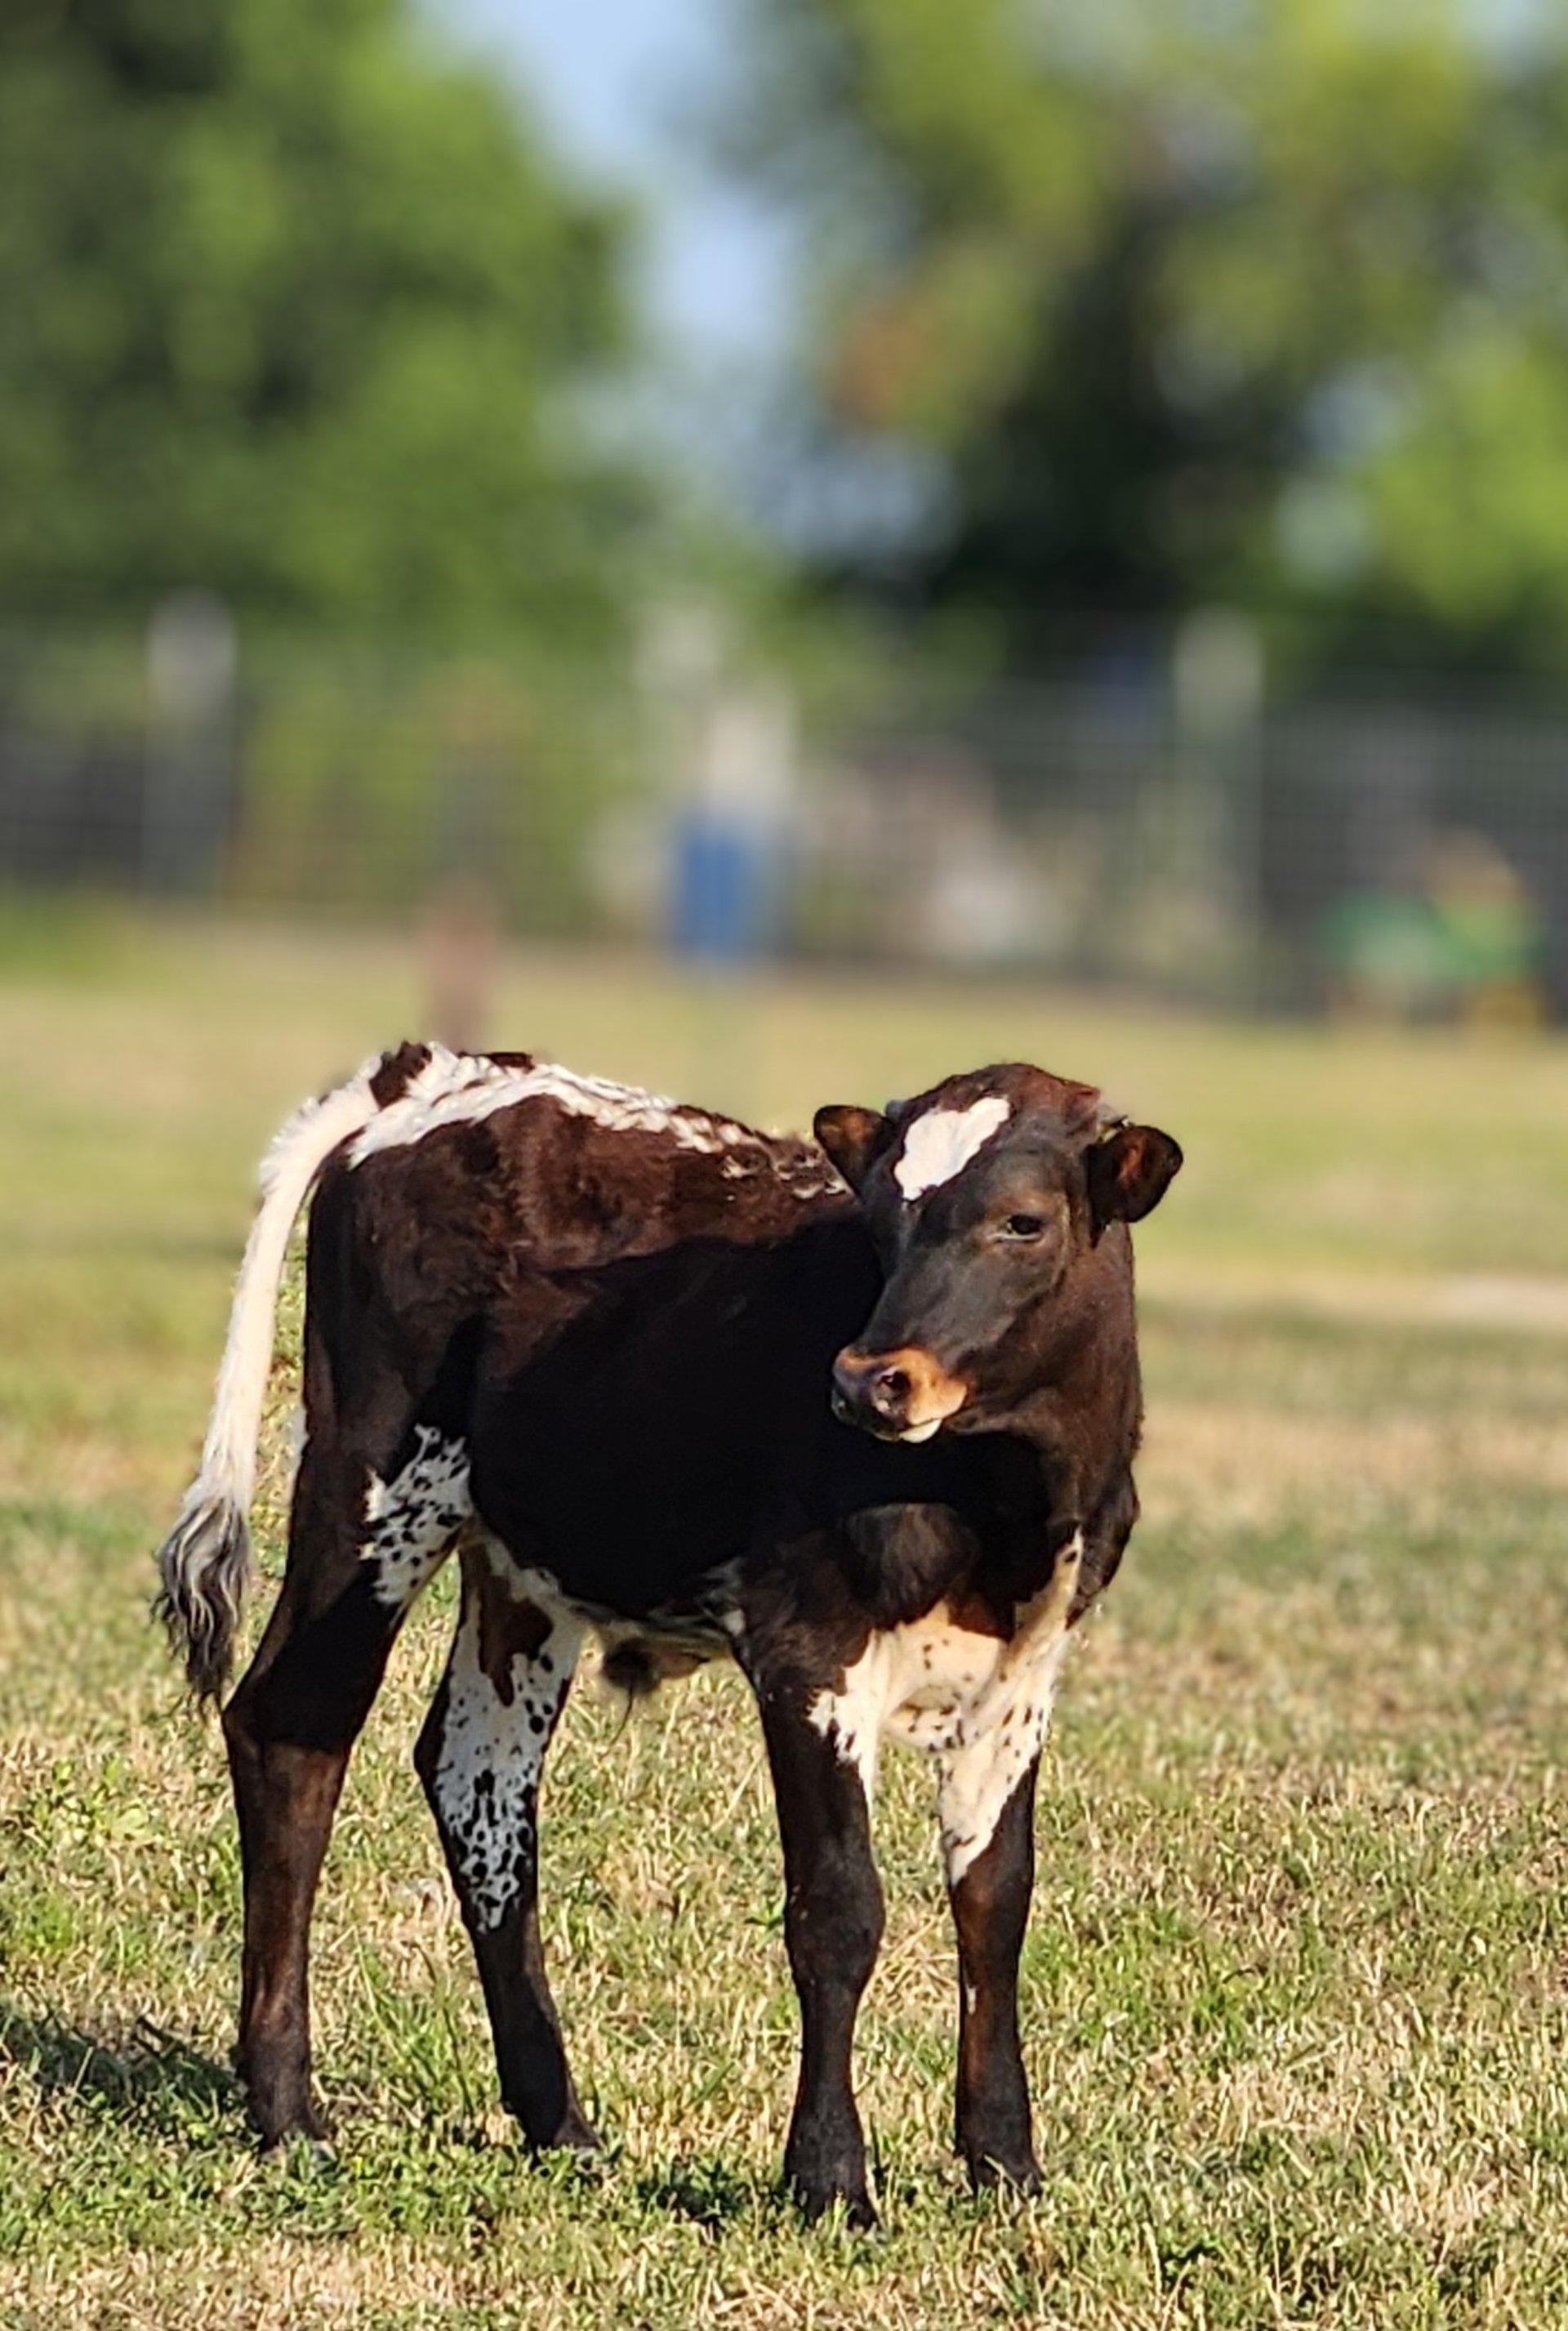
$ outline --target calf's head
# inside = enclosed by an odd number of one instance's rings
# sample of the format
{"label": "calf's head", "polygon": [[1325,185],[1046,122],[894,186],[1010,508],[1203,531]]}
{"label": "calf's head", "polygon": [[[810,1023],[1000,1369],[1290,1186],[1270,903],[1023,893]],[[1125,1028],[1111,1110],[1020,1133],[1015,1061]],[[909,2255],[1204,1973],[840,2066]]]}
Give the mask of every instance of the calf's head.
{"label": "calf's head", "polygon": [[832,1106],[816,1113],[816,1137],[860,1200],[889,1276],[868,1326],[834,1363],[832,1401],[838,1415],[881,1438],[920,1442],[941,1430],[994,1430],[1049,1375],[1052,1352],[1083,1331],[1113,1273],[1127,1284],[1117,1226],[1137,1221],[1155,1205],[1183,1161],[1179,1146],[1163,1131],[1109,1117],[1097,1089],[1014,1063],[953,1077],[912,1100],[889,1104],[886,1112]]}

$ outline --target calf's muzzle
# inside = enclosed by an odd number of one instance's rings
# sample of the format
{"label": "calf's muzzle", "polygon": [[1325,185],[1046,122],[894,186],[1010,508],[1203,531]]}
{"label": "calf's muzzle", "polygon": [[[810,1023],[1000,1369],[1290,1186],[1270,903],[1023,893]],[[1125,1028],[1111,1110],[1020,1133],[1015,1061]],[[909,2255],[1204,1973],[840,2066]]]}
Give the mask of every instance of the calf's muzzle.
{"label": "calf's muzzle", "polygon": [[832,1408],[841,1420],[883,1438],[921,1441],[933,1436],[944,1421],[957,1412],[967,1397],[967,1386],[944,1370],[933,1355],[917,1346],[905,1346],[890,1351],[869,1354],[849,1346],[840,1352],[833,1369]]}

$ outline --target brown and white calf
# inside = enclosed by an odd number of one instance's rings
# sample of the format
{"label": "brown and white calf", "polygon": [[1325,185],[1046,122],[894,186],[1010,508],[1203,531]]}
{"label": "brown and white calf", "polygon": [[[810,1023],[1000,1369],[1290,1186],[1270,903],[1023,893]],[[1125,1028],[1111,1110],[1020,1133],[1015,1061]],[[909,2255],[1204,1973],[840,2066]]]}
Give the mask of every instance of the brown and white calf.
{"label": "brown and white calf", "polygon": [[537,1801],[542,1766],[586,1633],[602,1638],[609,1673],[633,1689],[727,1652],[756,1694],[774,1784],[786,1879],[785,1933],[803,2031],[785,2173],[810,2210],[841,2198],[858,2222],[872,2213],[850,2069],[853,2024],[883,1927],[869,1823],[879,1740],[891,1736],[931,1754],[961,1975],[955,2140],[977,2182],[1038,2183],[1017,2022],[1017,1968],[1032,1880],[1035,1773],[1068,1632],[1115,1571],[1136,1511],[1131,1469],[1141,1418],[1128,1225],[1155,1204],[1181,1161],[1167,1135],[1107,1118],[1096,1090],[1016,1064],[955,1077],[886,1113],[837,1107],[818,1113],[818,1147],[515,1055],[480,1057],[409,1045],[298,1115],[274,1143],[240,1281],[202,1469],[161,1556],[162,1609],[199,1693],[223,1689],[249,1558],[245,1520],[289,1226],[312,1188],[303,1362],[305,1425],[283,1584],[258,1651],[223,1717],[241,1826],[245,1901],[239,2060],[262,2136],[315,2130],[307,1999],[307,1931],[345,1766],[407,1610],[451,1552],[463,1571],[457,1636],[415,1753],[480,1966],[504,2098],[535,2146],[590,2145],[542,1963],[537,1912]]}

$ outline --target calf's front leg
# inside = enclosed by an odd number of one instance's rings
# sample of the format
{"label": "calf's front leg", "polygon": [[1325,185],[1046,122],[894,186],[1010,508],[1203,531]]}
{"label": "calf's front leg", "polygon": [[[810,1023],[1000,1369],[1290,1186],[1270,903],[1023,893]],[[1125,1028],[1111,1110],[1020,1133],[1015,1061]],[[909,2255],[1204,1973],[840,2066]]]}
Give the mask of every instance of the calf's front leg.
{"label": "calf's front leg", "polygon": [[869,1812],[870,1755],[857,1754],[830,1722],[825,1733],[809,1720],[807,1694],[790,1688],[759,1693],[783,1846],[785,1877],[785,1940],[802,2017],[802,2049],[797,2091],[785,2152],[785,2180],[811,2217],[841,2200],[851,2224],[866,2228],[876,2222],[866,2175],[864,2140],[851,2085],[852,2042],[859,2003],[875,1963],[883,1928],[883,1898],[871,1852]]}
{"label": "calf's front leg", "polygon": [[1034,1878],[1033,1810],[1039,1764],[1038,1749],[1011,1788],[986,1836],[977,1834],[974,1810],[1001,1790],[1009,1776],[993,1770],[1002,1746],[993,1736],[939,1758],[938,1789],[949,1896],[959,1948],[960,2024],[955,2106],[955,2145],[976,2187],[1006,2183],[1029,2193],[1038,2192],[1041,2176],[1033,2149],[1030,2099],[1021,2049],[1018,2018],[1018,1970]]}

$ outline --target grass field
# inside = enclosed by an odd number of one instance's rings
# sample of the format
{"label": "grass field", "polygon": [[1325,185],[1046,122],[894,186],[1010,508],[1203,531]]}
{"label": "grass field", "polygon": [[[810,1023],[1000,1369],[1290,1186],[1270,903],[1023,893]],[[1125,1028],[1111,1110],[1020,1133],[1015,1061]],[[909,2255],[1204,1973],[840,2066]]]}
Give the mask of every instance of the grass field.
{"label": "grass field", "polygon": [[[795,2050],[774,1835],[755,1727],[736,1679],[709,1672],[623,1722],[590,1688],[574,1699],[551,1769],[545,1845],[546,1935],[580,2079],[611,2147],[590,2171],[532,2168],[499,2122],[476,1986],[408,1754],[451,1617],[446,1581],[410,1632],[349,1782],[316,1928],[317,2055],[337,2133],[330,2154],[256,2157],[228,2070],[237,1952],[237,1860],[218,1736],[188,1716],[145,1614],[150,1558],[198,1450],[256,1154],[288,1106],[419,1019],[409,962],[389,945],[88,922],[1,933],[0,1316],[0,2326],[570,2327],[1070,2326],[1075,2327],[1551,2326],[1568,2321],[1568,1053],[1560,1042],[1210,1026],[1045,995],[790,981],[726,995],[641,964],[514,957],[495,1036],[779,1122],[829,1099],[879,1100],[955,1068],[1020,1054],[1096,1080],[1183,1141],[1190,1166],[1139,1238],[1149,1409],[1143,1523],[1122,1576],[1069,1668],[1041,1802],[1041,1879],[1025,1965],[1025,2029],[1048,2192],[1038,2205],[969,2198],[946,2150],[955,1984],[924,1773],[894,1754],[877,1812],[889,1935],[861,2023],[860,2078],[883,2210],[879,2238],[802,2227],[774,2187]],[[281,1454],[275,1437],[261,1538],[275,1568]]]}

